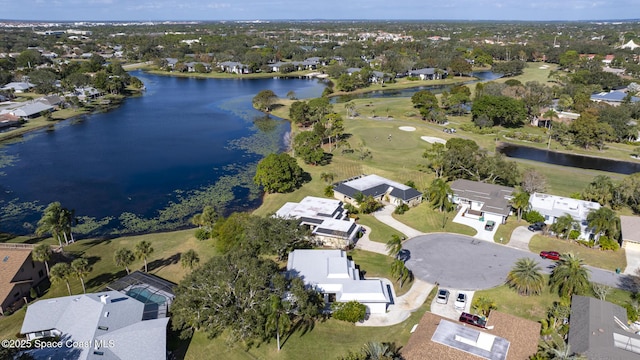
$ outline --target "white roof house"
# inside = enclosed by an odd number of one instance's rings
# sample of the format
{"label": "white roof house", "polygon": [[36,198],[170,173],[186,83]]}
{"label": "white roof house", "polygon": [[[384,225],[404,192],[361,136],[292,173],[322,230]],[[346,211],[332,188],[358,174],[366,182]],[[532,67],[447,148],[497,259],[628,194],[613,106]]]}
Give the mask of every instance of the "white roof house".
{"label": "white roof house", "polygon": [[370,313],[386,313],[386,305],[390,302],[388,293],[382,281],[378,279],[363,280],[353,261],[348,259],[346,253],[341,250],[305,250],[297,249],[290,253],[288,259],[287,270],[290,276],[300,276],[307,285],[314,288],[324,294],[327,299],[329,294],[334,294],[337,302],[357,301],[365,305]]}
{"label": "white roof house", "polygon": [[545,223],[549,224],[553,224],[558,217],[568,214],[575,220],[580,222],[581,232],[581,238],[588,239],[591,234],[591,230],[587,228],[586,219],[590,211],[597,210],[601,207],[599,203],[557,196],[548,194],[535,193],[530,196],[529,203],[531,209],[539,212],[545,219]]}
{"label": "white roof house", "polygon": [[35,349],[33,355],[37,358],[57,358],[62,356],[77,359],[166,359],[166,328],[169,318],[164,318],[142,321],[144,307],[143,303],[117,291],[68,296],[37,301],[29,306],[20,332],[32,340],[56,335],[61,337],[62,348],[53,348]]}
{"label": "white roof house", "polygon": [[9,90],[13,89],[16,93],[22,93],[34,87],[35,87],[35,85],[28,82],[10,82],[2,87],[0,90]]}
{"label": "white roof house", "polygon": [[354,242],[357,235],[361,228],[353,219],[349,219],[347,213],[343,207],[343,203],[339,200],[307,196],[299,203],[289,202],[285,204],[276,212],[274,216],[287,219],[295,219],[300,220],[301,224],[309,226],[317,241],[323,245],[343,248],[348,246]]}
{"label": "white roof house", "polygon": [[422,200],[422,193],[411,187],[382,177],[374,174],[370,175],[361,175],[338,183],[334,185],[334,197],[342,201],[348,202],[356,206],[357,204],[354,199],[359,192],[365,196],[371,196],[379,201],[386,200],[395,205],[406,204],[410,206],[417,206]]}

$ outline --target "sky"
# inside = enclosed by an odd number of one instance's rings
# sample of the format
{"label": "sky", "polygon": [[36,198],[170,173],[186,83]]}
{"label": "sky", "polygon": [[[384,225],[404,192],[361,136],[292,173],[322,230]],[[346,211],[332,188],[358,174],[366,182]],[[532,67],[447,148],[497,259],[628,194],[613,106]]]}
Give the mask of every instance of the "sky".
{"label": "sky", "polygon": [[611,20],[640,18],[640,0],[172,0],[0,0],[0,19],[70,21],[77,20],[114,21],[141,20],[147,21],[166,20],[272,20],[345,19],[424,20],[572,20]]}

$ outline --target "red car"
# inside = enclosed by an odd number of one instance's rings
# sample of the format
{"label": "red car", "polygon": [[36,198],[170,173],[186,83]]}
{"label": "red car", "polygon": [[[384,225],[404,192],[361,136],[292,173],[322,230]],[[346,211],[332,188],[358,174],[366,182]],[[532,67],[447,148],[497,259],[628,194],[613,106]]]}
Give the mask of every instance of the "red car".
{"label": "red car", "polygon": [[486,324],[487,322],[486,318],[464,312],[460,315],[459,321],[461,322],[476,326],[482,328],[486,328]]}
{"label": "red car", "polygon": [[559,260],[560,258],[560,253],[559,253],[555,251],[541,251],[539,255],[540,255],[541,258],[544,258],[552,260]]}

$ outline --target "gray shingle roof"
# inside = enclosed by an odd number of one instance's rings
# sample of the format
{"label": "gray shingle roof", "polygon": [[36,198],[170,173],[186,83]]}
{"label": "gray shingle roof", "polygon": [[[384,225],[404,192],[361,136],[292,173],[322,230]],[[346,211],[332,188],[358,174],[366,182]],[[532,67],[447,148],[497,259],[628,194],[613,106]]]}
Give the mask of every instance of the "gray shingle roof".
{"label": "gray shingle roof", "polygon": [[585,355],[591,360],[636,360],[640,358],[640,353],[629,351],[614,345],[614,333],[631,339],[628,341],[640,343],[640,336],[626,330],[616,322],[615,317],[623,324],[627,324],[626,310],[620,306],[604,301],[589,297],[573,295],[572,299],[570,320],[569,343],[571,350],[576,353]]}
{"label": "gray shingle roof", "polygon": [[452,182],[450,186],[456,196],[460,198],[483,203],[482,211],[504,216],[508,216],[511,210],[508,197],[510,197],[515,189],[511,187],[484,183],[462,179],[459,179]]}
{"label": "gray shingle roof", "polygon": [[367,175],[351,180],[336,184],[334,187],[334,191],[352,198],[359,192],[366,196],[370,195],[374,197],[380,196],[388,192],[392,196],[407,201],[411,200],[422,195],[420,192],[408,186],[376,175]]}
{"label": "gray shingle roof", "polygon": [[[166,324],[169,318],[141,322],[145,304],[117,291],[103,292],[41,300],[29,306],[20,332],[25,334],[55,329],[59,331],[70,340],[82,343],[94,344],[96,339],[112,340],[112,334],[121,339],[127,337],[135,342],[122,340],[114,343],[115,348],[101,350],[102,355],[94,354],[95,346],[81,348],[77,359],[164,359],[166,348]],[[157,354],[161,349],[163,357],[138,356],[142,354]],[[162,332],[157,331],[164,324]]]}

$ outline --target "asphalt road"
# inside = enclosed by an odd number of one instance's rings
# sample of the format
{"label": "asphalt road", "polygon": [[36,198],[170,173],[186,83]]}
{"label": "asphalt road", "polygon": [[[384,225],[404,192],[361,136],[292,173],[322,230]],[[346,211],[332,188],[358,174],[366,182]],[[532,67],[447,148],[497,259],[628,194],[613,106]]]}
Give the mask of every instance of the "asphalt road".
{"label": "asphalt road", "polygon": [[[528,257],[537,260],[545,273],[550,273],[555,261],[540,258],[537,254],[486,241],[478,240],[467,236],[455,234],[428,234],[415,237],[405,242],[404,247],[408,252],[408,259],[405,264],[413,273],[416,278],[432,283],[438,282],[441,286],[464,290],[476,290],[492,288],[505,282],[508,273],[519,258]],[[624,289],[629,289],[631,277],[625,275],[619,275],[609,271],[588,267],[591,274],[591,281]]]}

